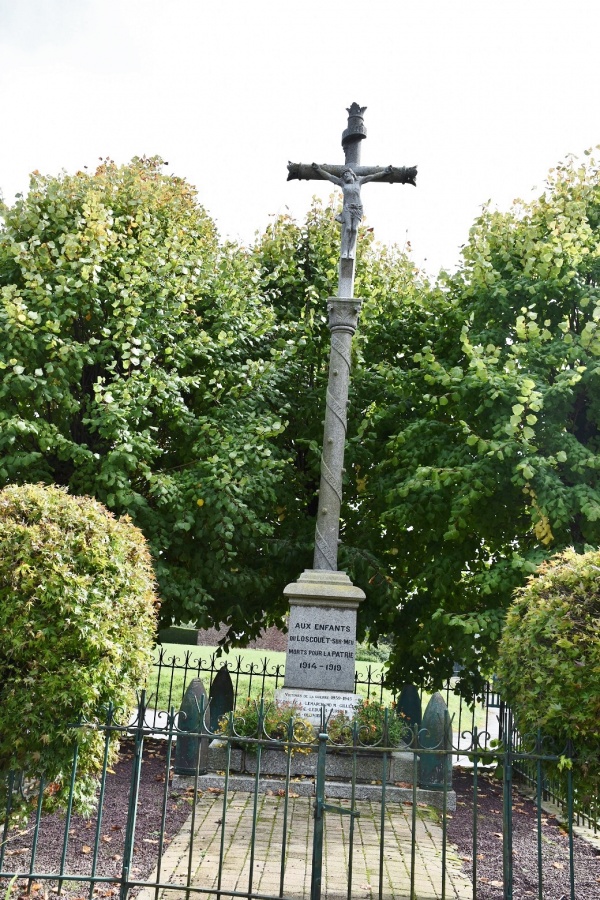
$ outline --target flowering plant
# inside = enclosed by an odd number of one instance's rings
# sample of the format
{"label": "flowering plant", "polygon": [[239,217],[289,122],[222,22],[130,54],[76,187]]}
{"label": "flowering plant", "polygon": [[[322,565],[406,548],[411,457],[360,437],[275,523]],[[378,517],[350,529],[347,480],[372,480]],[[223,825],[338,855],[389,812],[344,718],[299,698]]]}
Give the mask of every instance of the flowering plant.
{"label": "flowering plant", "polygon": [[[302,717],[301,710],[292,704],[273,700],[258,701],[247,698],[244,704],[237,708],[233,716],[226,715],[221,718],[217,729],[218,733],[237,738],[251,738],[255,740],[289,741],[292,753],[309,754],[314,747],[300,745],[311,744],[314,740],[314,729],[310,722]],[[252,752],[256,752],[257,742],[239,741],[240,746]]]}
{"label": "flowering plant", "polygon": [[351,719],[346,713],[341,711],[331,718],[328,727],[328,735],[331,743],[343,745],[353,745],[356,734],[356,746],[372,746],[376,745],[394,747],[400,744],[405,726],[396,713],[395,704],[386,705],[374,698],[360,699]]}

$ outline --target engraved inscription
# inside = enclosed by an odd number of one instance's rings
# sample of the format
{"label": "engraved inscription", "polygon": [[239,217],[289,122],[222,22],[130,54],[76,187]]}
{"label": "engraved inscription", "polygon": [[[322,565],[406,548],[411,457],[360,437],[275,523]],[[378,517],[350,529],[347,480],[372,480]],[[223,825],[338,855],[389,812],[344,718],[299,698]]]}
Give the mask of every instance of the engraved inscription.
{"label": "engraved inscription", "polygon": [[359,695],[352,693],[341,693],[326,690],[311,691],[281,688],[276,693],[276,697],[279,702],[291,703],[301,709],[304,717],[308,719],[312,724],[318,726],[321,720],[321,709],[325,708],[326,718],[330,713],[334,715],[342,710],[351,718],[359,701]]}
{"label": "engraved inscription", "polygon": [[356,610],[292,605],[290,611],[285,687],[350,691],[354,690],[356,616]]}

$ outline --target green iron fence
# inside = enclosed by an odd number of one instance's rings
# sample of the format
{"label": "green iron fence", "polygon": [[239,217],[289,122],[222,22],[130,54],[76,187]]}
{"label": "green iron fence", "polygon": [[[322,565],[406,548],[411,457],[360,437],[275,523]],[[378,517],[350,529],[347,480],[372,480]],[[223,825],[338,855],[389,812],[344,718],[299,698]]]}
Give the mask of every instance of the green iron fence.
{"label": "green iron fence", "polygon": [[[14,890],[92,898],[118,895],[123,900],[134,890],[142,900],[206,897],[245,897],[251,900],[368,896],[377,898],[470,897],[511,899],[525,895],[522,861],[514,854],[515,808],[523,804],[515,785],[520,767],[529,766],[536,774],[531,806],[533,818],[527,862],[527,890],[537,898],[576,897],[585,879],[600,877],[592,859],[580,873],[573,832],[577,763],[565,771],[568,805],[560,893],[553,893],[557,869],[549,862],[543,801],[544,779],[561,759],[572,757],[572,747],[552,748],[538,735],[531,741],[517,734],[509,712],[505,713],[501,739],[492,748],[475,726],[466,745],[449,744],[447,728],[437,736],[427,729],[406,729],[391,747],[389,711],[373,746],[357,727],[341,738],[324,719],[314,738],[298,731],[294,719],[282,724],[268,719],[266,705],[259,701],[253,735],[230,713],[225,735],[209,731],[203,697],[187,724],[171,709],[163,725],[147,725],[147,701],[143,694],[134,720],[110,710],[104,719],[79,724],[102,734],[105,746],[104,766],[99,778],[95,812],[87,821],[74,809],[79,759],[75,746],[71,770],[62,774],[68,789],[63,813],[44,811],[57,788],[43,777],[10,773],[2,779],[5,807],[0,833],[0,882],[19,876]],[[484,818],[484,786],[492,782],[503,811],[497,827],[503,862],[494,879],[483,873],[480,848]],[[452,761],[458,755],[469,758],[470,770],[462,773],[463,793],[454,792]],[[117,737],[122,743],[122,760],[111,772],[107,764],[109,743]],[[26,804],[27,821],[13,819],[18,803]],[[457,832],[454,823],[460,809],[463,823]],[[471,852],[464,849],[467,834]]]}
{"label": "green iron fence", "polygon": [[[224,661],[214,653],[204,653],[202,649],[174,652],[159,646],[156,650],[150,678],[146,686],[148,695],[151,699],[150,707],[164,714],[173,706],[179,709],[188,686],[193,679],[201,678],[208,692],[218,674],[225,665],[232,679],[236,706],[248,697],[271,699],[277,689],[283,686],[285,674],[285,664],[273,664],[267,656],[257,661],[250,661],[241,653]],[[470,733],[476,725],[487,741],[497,738],[499,713],[501,701],[493,682],[487,683],[481,696],[472,705],[455,692],[456,678],[447,681],[441,692],[454,718],[454,730],[459,735],[463,732]],[[358,695],[383,701],[396,699],[396,694],[387,686],[382,665],[367,664],[356,670],[354,690]]]}
{"label": "green iron fence", "polygon": [[[191,679],[201,678],[209,690],[220,670],[225,665],[232,678],[236,706],[248,696],[270,699],[284,681],[286,667],[282,664],[273,664],[267,656],[257,661],[249,661],[241,652],[225,662],[214,653],[203,653],[202,648],[175,653],[157,646],[148,692],[151,699],[148,724],[165,720],[167,710],[173,705],[178,710]],[[456,678],[446,682],[441,692],[452,715],[455,746],[463,752],[455,755],[455,762],[460,763],[468,752],[473,731],[477,727],[478,739],[484,749],[499,738],[508,712],[493,681],[487,683],[480,697],[473,703],[467,702],[456,690]],[[355,693],[380,700],[397,699],[395,693],[388,689],[382,665],[368,664],[355,674]],[[543,774],[543,801],[555,804],[567,816],[568,801],[564,779],[558,778],[554,772],[545,770]],[[575,810],[575,823],[600,834],[600,796],[596,795],[586,803],[579,803]],[[533,790],[537,780],[537,767],[532,763],[518,761],[518,778]]]}

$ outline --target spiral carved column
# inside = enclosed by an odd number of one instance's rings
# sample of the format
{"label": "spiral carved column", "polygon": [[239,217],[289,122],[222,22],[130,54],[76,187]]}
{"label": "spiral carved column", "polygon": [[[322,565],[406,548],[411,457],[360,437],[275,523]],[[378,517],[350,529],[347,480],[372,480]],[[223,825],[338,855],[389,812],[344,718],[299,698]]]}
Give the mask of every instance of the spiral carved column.
{"label": "spiral carved column", "polygon": [[326,406],[318,511],[315,538],[314,569],[337,571],[340,512],[342,500],[342,484],[351,360],[351,342],[358,323],[361,301],[354,299],[330,298],[328,302],[329,326],[331,333],[331,344]]}

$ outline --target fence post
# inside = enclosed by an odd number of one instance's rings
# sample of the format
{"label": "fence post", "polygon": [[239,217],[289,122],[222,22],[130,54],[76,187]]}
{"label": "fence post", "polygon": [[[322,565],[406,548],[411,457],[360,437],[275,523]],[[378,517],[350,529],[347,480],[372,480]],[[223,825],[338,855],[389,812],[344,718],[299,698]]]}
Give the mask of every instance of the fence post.
{"label": "fence post", "polygon": [[504,737],[503,784],[503,900],[512,900],[513,894],[512,827],[512,775],[513,741],[514,735],[512,710],[507,709],[506,726]]}
{"label": "fence post", "polygon": [[315,786],[316,797],[314,811],[314,821],[313,844],[311,872],[311,900],[320,900],[321,896],[322,868],[324,825],[326,750],[328,737],[325,732],[324,711],[322,709],[322,718],[320,732],[318,736],[318,751]]}
{"label": "fence post", "polygon": [[129,889],[129,876],[133,858],[138,799],[142,760],[144,737],[144,731],[146,708],[146,691],[142,690],[138,705],[137,718],[135,733],[135,748],[132,769],[124,845],[120,892],[120,900],[127,900]]}

